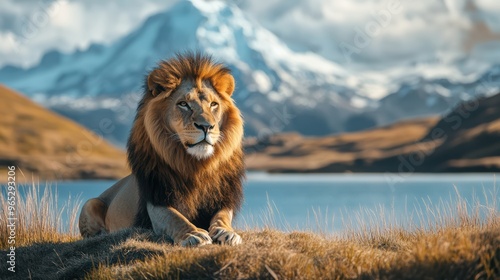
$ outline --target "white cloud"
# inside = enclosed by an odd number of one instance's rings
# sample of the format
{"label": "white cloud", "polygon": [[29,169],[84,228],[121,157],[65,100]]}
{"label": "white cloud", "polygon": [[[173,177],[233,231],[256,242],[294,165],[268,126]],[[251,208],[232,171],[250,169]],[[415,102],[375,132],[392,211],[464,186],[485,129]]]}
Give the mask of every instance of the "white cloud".
{"label": "white cloud", "polygon": [[[410,59],[416,56],[431,55],[437,51],[442,50],[459,51],[462,29],[469,19],[462,13],[458,19],[447,8],[444,2],[432,0],[425,1],[393,0],[380,1],[376,0],[351,0],[339,1],[315,0],[298,2],[273,17],[260,13],[261,7],[254,1],[255,5],[245,7],[267,27],[294,46],[305,46],[318,52],[328,58],[342,62],[346,62],[344,58],[339,51],[339,46],[342,42],[350,44],[354,44],[355,37],[363,30],[369,29],[378,31],[373,36],[369,36],[369,44],[352,57],[359,62],[368,61],[377,62],[404,59]],[[265,7],[270,10],[274,10],[273,5],[279,6],[282,1],[273,1]],[[384,19],[386,14],[390,16],[387,23],[380,20],[380,15]],[[395,1],[399,9],[390,9]],[[459,4],[456,8],[459,12],[463,8]]]}
{"label": "white cloud", "polygon": [[[345,63],[345,59],[339,49],[340,42],[352,44],[359,30],[374,28],[378,17],[386,13],[392,2],[399,2],[401,6],[400,12],[392,13],[388,23],[377,30],[376,35],[370,37],[369,44],[353,56],[354,62],[397,62],[442,52],[461,52],[464,33],[471,24],[471,17],[463,11],[467,0],[425,0],[421,1],[399,0],[311,0],[307,1],[295,0],[257,0],[255,1],[237,1],[238,5],[263,25],[275,33],[296,50],[312,50],[330,59]],[[93,42],[109,43],[131,31],[150,15],[166,8],[177,0],[137,0],[115,1],[85,0],[2,0],[0,7],[0,66],[9,63],[26,66],[36,63],[47,49],[58,49],[64,51],[84,48]],[[500,32],[500,0],[475,0],[481,15],[492,30]],[[35,17],[48,6],[55,6],[46,24],[41,24],[29,39],[23,40],[21,36],[26,20]]]}
{"label": "white cloud", "polygon": [[7,42],[6,46],[0,46],[0,65],[11,64],[26,66],[36,63],[47,50],[54,49],[67,52],[77,49],[85,48],[94,42],[107,44],[131,31],[150,15],[163,10],[174,1],[142,1],[138,0],[118,1],[98,1],[94,0],[80,1],[56,0],[32,0],[25,2],[7,0],[0,3],[0,18],[7,14],[16,20],[11,25],[3,24],[5,27],[0,30],[0,38],[3,45]]}
{"label": "white cloud", "polygon": [[5,32],[7,33],[0,33],[0,42],[2,42],[2,44],[0,44],[0,53],[5,52],[12,52],[15,50],[16,46],[16,41],[15,36],[14,34],[10,32]]}

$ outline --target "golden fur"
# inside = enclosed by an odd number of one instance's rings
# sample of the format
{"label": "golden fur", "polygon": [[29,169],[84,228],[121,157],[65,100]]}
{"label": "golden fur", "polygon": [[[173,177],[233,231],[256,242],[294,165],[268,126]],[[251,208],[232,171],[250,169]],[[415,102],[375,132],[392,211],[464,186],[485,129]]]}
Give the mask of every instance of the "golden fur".
{"label": "golden fur", "polygon": [[[240,114],[231,97],[235,87],[233,78],[228,69],[222,65],[214,62],[210,57],[197,54],[188,53],[162,62],[148,75],[143,98],[139,104],[137,113],[128,143],[128,158],[132,174],[115,185],[97,199],[91,200],[85,205],[80,218],[80,229],[83,236],[89,236],[102,232],[108,232],[131,226],[151,228],[156,232],[168,234],[176,243],[188,246],[208,243],[206,230],[210,230],[210,238],[218,243],[239,244],[242,239],[231,229],[231,220],[234,212],[240,209],[242,198],[242,180],[244,176],[243,152],[242,148],[243,124]],[[135,215],[132,220],[119,213],[130,212],[130,208]],[[132,199],[132,192],[138,193],[138,199]],[[104,228],[98,227],[104,221]]]}

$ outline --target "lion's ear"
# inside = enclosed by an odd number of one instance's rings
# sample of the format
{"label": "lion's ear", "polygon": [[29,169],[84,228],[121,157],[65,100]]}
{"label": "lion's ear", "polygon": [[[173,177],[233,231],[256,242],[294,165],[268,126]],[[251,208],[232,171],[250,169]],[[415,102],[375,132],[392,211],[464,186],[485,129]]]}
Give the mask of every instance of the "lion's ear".
{"label": "lion's ear", "polygon": [[180,79],[178,79],[169,75],[160,69],[155,69],[148,75],[147,82],[148,91],[154,96],[156,96],[166,91],[169,95],[180,83]]}
{"label": "lion's ear", "polygon": [[233,77],[230,73],[224,73],[213,77],[211,82],[216,91],[220,93],[225,93],[229,95],[230,97],[233,93],[235,88],[235,81]]}

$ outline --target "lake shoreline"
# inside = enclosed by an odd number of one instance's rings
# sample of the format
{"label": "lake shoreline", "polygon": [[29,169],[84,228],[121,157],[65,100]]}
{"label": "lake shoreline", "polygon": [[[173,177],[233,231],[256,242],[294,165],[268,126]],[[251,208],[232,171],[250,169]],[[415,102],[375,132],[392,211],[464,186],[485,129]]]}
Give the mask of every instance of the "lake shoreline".
{"label": "lake shoreline", "polygon": [[[236,217],[236,225],[240,228],[247,226],[262,226],[266,223],[262,219],[263,214],[280,213],[273,218],[278,229],[297,228],[301,225],[316,229],[315,218],[315,213],[323,215],[328,227],[321,230],[332,232],[339,232],[345,228],[340,219],[346,213],[359,213],[361,209],[368,209],[375,210],[382,206],[390,212],[395,211],[397,219],[402,221],[406,219],[405,213],[410,213],[415,210],[421,208],[424,200],[435,204],[444,203],[455,203],[458,194],[468,200],[472,200],[476,195],[482,200],[484,191],[498,194],[500,188],[496,187],[496,174],[475,173],[471,174],[405,174],[401,177],[389,177],[384,174],[364,173],[360,174],[271,174],[260,172],[249,172],[244,183],[244,200],[243,207]],[[41,182],[35,185],[41,194],[47,189],[57,193],[61,205],[69,199],[80,198],[82,202],[99,195],[114,184],[117,180],[79,180],[73,181]],[[21,194],[32,187],[32,184],[19,184],[18,189]]]}
{"label": "lake shoreline", "polygon": [[[256,178],[263,177],[267,178],[306,177],[311,179],[316,177],[325,178],[347,178],[351,177],[353,178],[361,176],[365,177],[370,176],[374,177],[387,176],[395,177],[396,176],[402,179],[431,177],[433,178],[437,178],[445,176],[455,176],[459,178],[469,178],[472,176],[482,177],[490,175],[493,177],[498,173],[500,176],[500,171],[496,172],[407,172],[409,173],[391,172],[315,172],[268,172],[260,170],[249,170],[245,173],[247,178]],[[49,179],[37,178],[30,180],[24,177],[17,181],[18,183],[31,185],[34,181],[38,184],[51,184],[59,182],[77,182],[81,181],[90,182],[115,182],[123,178],[122,177],[112,178],[107,177],[97,178],[93,177],[89,178],[72,178],[53,180]],[[0,178],[0,184],[6,184],[7,182],[6,178]]]}
{"label": "lake shoreline", "polygon": [[[421,213],[426,218],[419,222],[407,216],[404,221],[413,225],[408,228],[401,227],[400,221],[384,217],[383,212],[375,211],[368,217],[353,215],[344,218],[349,227],[341,233],[330,233],[323,231],[315,231],[303,224],[297,229],[279,229],[268,218],[258,215],[267,221],[263,228],[235,228],[243,239],[243,244],[238,246],[207,245],[197,248],[185,248],[173,245],[166,237],[144,229],[129,229],[85,239],[78,234],[76,224],[78,204],[70,205],[66,209],[73,213],[68,232],[58,232],[61,223],[57,197],[51,193],[36,204],[32,195],[28,200],[19,201],[18,209],[24,209],[18,217],[22,226],[15,229],[20,232],[16,240],[16,257],[20,260],[15,274],[0,267],[0,278],[7,279],[32,278],[77,279],[137,279],[141,278],[162,279],[178,278],[187,279],[237,279],[277,279],[332,279],[336,278],[387,279],[461,278],[470,279],[482,278],[495,279],[500,275],[500,221],[495,196],[489,198],[488,203],[484,204],[476,200],[460,199],[455,204],[426,204]],[[6,224],[0,224],[0,251],[8,250]],[[0,196],[2,218],[6,215],[6,197]],[[39,219],[42,209],[56,209]],[[438,218],[434,221],[427,218],[433,216]]]}

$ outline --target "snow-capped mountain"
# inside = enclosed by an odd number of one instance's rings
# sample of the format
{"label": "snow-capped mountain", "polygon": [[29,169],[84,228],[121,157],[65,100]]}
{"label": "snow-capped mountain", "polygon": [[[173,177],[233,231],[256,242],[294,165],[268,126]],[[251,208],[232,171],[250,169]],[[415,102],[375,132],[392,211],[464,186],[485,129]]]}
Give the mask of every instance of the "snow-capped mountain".
{"label": "snow-capped mountain", "polygon": [[[150,17],[133,32],[109,45],[92,45],[87,49],[66,54],[55,51],[47,52],[37,66],[25,69],[9,66],[0,69],[0,82],[13,88],[92,129],[118,144],[125,143],[146,73],[161,59],[165,59],[183,50],[197,50],[208,53],[230,66],[238,84],[234,96],[245,117],[247,134],[260,136],[291,130],[310,135],[321,135],[347,130],[361,129],[407,117],[420,116],[442,112],[459,101],[475,95],[475,84],[483,78],[479,76],[470,78],[468,82],[452,80],[450,75],[443,75],[444,78],[426,77],[423,73],[435,68],[437,63],[427,63],[422,66],[384,72],[372,75],[350,71],[339,65],[313,53],[299,53],[291,50],[273,34],[248,17],[235,5],[214,1],[193,0],[180,2],[168,10]],[[112,120],[114,129],[105,132],[100,128],[102,120]],[[496,68],[484,72],[485,76]],[[456,66],[452,63],[450,69]]]}
{"label": "snow-capped mountain", "polygon": [[25,70],[10,67],[2,69],[2,81],[30,96],[42,93],[47,96],[62,96],[75,98],[93,96],[119,97],[124,94],[140,91],[144,76],[160,59],[164,59],[184,50],[199,50],[213,54],[219,60],[230,65],[240,83],[238,89],[238,98],[244,98],[250,92],[265,93],[270,100],[281,101],[293,96],[299,101],[313,106],[322,100],[312,100],[307,88],[326,85],[330,89],[335,88],[341,93],[357,85],[358,81],[348,75],[344,69],[338,65],[312,53],[294,53],[273,34],[248,18],[235,6],[219,2],[207,2],[200,0],[182,1],[167,11],[151,17],[135,31],[110,46],[94,45],[83,51],[79,51],[69,54],[62,54],[56,51],[47,52],[36,67]]}
{"label": "snow-capped mountain", "polygon": [[[124,95],[141,92],[144,76],[160,59],[164,59],[184,50],[198,50],[212,54],[219,60],[229,65],[235,76],[237,83],[235,98],[247,118],[247,130],[250,134],[269,133],[293,129],[309,134],[323,134],[342,130],[342,123],[338,121],[358,107],[370,104],[371,100],[353,90],[359,87],[360,81],[340,66],[313,53],[294,53],[273,34],[245,15],[236,6],[220,2],[193,0],[180,2],[167,11],[150,17],[137,29],[127,36],[108,46],[94,45],[85,50],[68,54],[52,51],[45,54],[37,66],[27,69],[21,69],[10,66],[0,69],[0,82],[5,84],[74,118],[74,108],[86,103],[94,109],[104,109],[98,104],[91,104],[90,100],[109,100],[108,104],[113,104],[113,99],[119,99],[115,105],[119,107]],[[86,98],[85,102],[71,102],[72,99]],[[65,106],[56,106],[65,101]]]}
{"label": "snow-capped mountain", "polygon": [[[383,124],[390,123],[397,119],[409,118],[448,113],[456,104],[462,101],[474,99],[480,96],[489,96],[500,93],[500,65],[494,64],[481,71],[474,72],[467,76],[461,73],[457,73],[449,75],[429,77],[422,75],[410,75],[407,73],[394,82],[398,85],[392,92],[378,101],[377,108],[370,113],[378,124]],[[460,69],[463,63],[470,63],[470,61],[453,63],[449,68]],[[431,64],[426,67],[432,67]]]}

